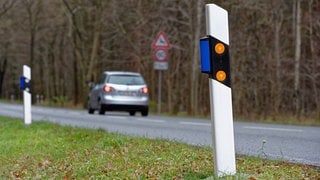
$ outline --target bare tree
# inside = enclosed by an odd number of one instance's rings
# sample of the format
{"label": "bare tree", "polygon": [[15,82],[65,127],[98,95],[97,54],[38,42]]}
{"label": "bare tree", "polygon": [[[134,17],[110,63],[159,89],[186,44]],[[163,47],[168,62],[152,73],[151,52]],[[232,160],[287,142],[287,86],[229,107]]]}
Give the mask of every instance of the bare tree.
{"label": "bare tree", "polygon": [[[0,97],[2,97],[2,88],[5,74],[7,69],[8,53],[8,46],[9,44],[5,41],[6,42],[2,45],[3,47],[1,49],[3,48],[3,52],[0,59]],[[2,19],[2,15],[3,17],[13,6],[15,2],[14,1],[6,0],[8,1],[3,1],[0,5],[1,5],[0,10],[0,20]]]}
{"label": "bare tree", "polygon": [[300,0],[295,0],[293,6],[295,10],[295,23],[294,21],[295,27],[295,54],[294,61],[295,59],[294,78],[294,92],[295,96],[294,97],[296,113],[299,114],[300,112],[300,68],[301,48],[301,13]]}
{"label": "bare tree", "polygon": [[[156,105],[157,98],[158,72],[153,69],[154,58],[151,43],[159,31],[165,31],[172,46],[169,50],[169,69],[163,73],[162,96],[163,111],[173,114],[181,113],[209,115],[208,78],[200,73],[198,45],[200,36],[205,35],[204,10],[205,0],[153,0],[149,1],[115,0],[106,1],[100,0],[87,1],[83,0],[54,0],[50,1],[36,0],[17,1],[3,0],[0,4],[0,86],[3,86],[2,97],[13,92],[19,96],[16,80],[20,74],[22,64],[32,65],[34,93],[44,93],[48,101],[55,97],[66,96],[76,104],[84,104],[87,96],[87,82],[96,80],[102,70],[117,70],[140,71],[144,76],[149,86],[152,107]],[[216,1],[216,3],[229,11],[230,47],[234,114],[246,118],[274,118],[284,115],[300,115],[300,117],[316,117],[320,112],[320,74],[319,53],[320,45],[319,0],[296,0],[292,1],[280,0],[249,0],[245,1]],[[4,74],[9,74],[8,78]]]}
{"label": "bare tree", "polygon": [[199,82],[199,46],[198,42],[200,38],[201,28],[202,19],[203,5],[202,1],[196,1],[196,8],[195,19],[194,28],[195,26],[194,38],[193,43],[194,41],[193,48],[193,56],[191,68],[191,88],[190,95],[191,99],[190,103],[191,109],[191,114],[193,114],[193,115],[198,113],[199,101],[198,102],[199,96],[199,87],[200,89]]}

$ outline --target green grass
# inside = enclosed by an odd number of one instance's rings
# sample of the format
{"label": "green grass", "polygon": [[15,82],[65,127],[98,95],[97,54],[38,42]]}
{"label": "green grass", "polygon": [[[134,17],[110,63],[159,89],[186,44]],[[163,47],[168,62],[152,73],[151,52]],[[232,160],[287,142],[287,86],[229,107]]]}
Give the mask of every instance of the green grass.
{"label": "green grass", "polygon": [[[213,160],[210,148],[191,146],[185,144],[160,140],[150,140],[146,138],[138,138],[108,133],[103,130],[92,130],[61,126],[45,122],[34,122],[29,126],[25,126],[22,120],[0,117],[0,179],[102,179],[202,179],[213,176]],[[242,156],[237,156],[237,172],[247,176],[238,179],[320,179],[320,169],[317,167],[287,163],[279,161],[272,161],[250,157]],[[229,179],[234,179],[234,177],[229,177]]]}

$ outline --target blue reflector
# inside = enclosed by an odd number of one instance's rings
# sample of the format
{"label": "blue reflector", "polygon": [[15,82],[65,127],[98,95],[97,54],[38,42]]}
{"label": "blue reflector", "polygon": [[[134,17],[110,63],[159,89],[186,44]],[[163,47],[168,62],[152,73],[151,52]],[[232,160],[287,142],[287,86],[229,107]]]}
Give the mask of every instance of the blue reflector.
{"label": "blue reflector", "polygon": [[21,76],[23,77],[20,77],[20,89],[23,90],[26,88],[25,83],[25,77]]}
{"label": "blue reflector", "polygon": [[209,38],[207,37],[205,38],[201,38],[200,41],[200,52],[201,68],[201,72],[204,73],[210,73],[211,71],[210,55],[210,51]]}

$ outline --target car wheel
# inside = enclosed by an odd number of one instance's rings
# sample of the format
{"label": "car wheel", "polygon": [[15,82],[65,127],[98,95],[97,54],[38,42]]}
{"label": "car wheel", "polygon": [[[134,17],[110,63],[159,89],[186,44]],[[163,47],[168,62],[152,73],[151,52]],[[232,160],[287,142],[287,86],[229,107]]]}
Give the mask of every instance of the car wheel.
{"label": "car wheel", "polygon": [[90,114],[94,114],[94,109],[93,109],[90,107],[88,107],[88,113]]}
{"label": "car wheel", "polygon": [[104,105],[100,105],[99,113],[100,115],[104,115],[105,114],[105,110],[103,106]]}
{"label": "car wheel", "polygon": [[135,111],[131,111],[129,112],[130,116],[134,116],[136,112]]}
{"label": "car wheel", "polygon": [[91,106],[89,102],[90,100],[88,97],[87,108],[88,108],[88,112],[89,114],[93,114],[94,112],[94,110]]}
{"label": "car wheel", "polygon": [[141,115],[144,116],[148,116],[148,108],[146,109],[142,111],[141,110]]}
{"label": "car wheel", "polygon": [[88,96],[88,101],[87,105],[88,111],[89,114],[93,114],[94,113],[94,109],[91,108],[90,103],[90,99]]}

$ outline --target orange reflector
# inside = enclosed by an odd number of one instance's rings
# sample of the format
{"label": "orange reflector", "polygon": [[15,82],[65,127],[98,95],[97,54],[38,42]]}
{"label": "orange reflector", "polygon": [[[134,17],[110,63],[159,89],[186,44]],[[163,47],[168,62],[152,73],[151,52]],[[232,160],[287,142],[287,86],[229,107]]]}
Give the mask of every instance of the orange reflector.
{"label": "orange reflector", "polygon": [[223,44],[221,43],[217,43],[215,46],[215,52],[218,54],[223,54],[225,50],[225,48]]}
{"label": "orange reflector", "polygon": [[216,73],[216,79],[219,81],[224,81],[226,78],[226,73],[224,71],[220,70]]}

